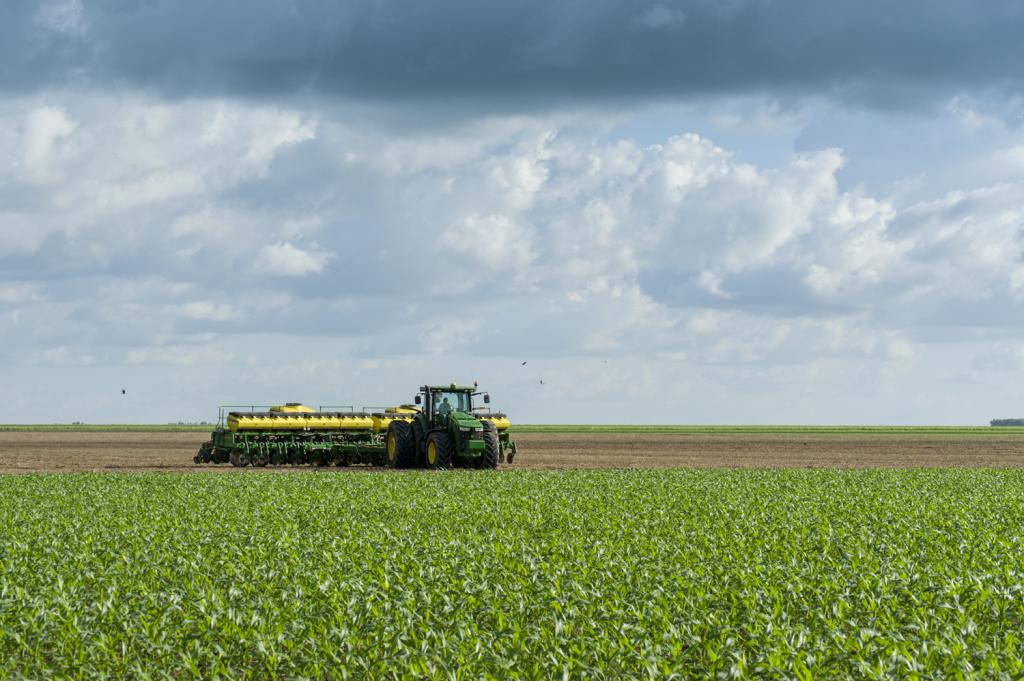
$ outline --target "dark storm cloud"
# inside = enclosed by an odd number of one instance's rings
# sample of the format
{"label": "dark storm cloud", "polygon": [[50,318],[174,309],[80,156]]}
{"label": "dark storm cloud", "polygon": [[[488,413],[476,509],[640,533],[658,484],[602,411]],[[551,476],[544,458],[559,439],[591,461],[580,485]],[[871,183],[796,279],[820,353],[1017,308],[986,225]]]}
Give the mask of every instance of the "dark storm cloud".
{"label": "dark storm cloud", "polygon": [[491,2],[448,0],[428,3],[226,0],[215,3],[181,0],[15,3],[0,6],[0,85],[9,90],[30,90],[56,84],[141,86],[168,96],[215,94],[270,96],[301,91],[373,99],[441,97],[536,98],[670,97],[755,90],[778,93],[830,92],[878,103],[903,103],[935,92],[986,87],[1018,89],[1024,54],[1024,5],[1014,0],[977,3],[966,0],[831,2],[797,2],[793,0],[705,0],[677,1],[591,0]]}

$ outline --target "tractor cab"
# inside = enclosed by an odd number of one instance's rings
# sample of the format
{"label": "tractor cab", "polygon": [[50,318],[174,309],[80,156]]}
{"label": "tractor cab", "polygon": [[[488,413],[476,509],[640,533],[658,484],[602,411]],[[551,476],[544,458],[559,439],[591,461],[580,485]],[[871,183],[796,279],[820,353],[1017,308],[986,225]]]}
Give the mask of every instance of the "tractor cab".
{"label": "tractor cab", "polygon": [[450,414],[457,413],[472,415],[474,409],[473,404],[473,398],[478,395],[483,395],[483,402],[490,403],[490,394],[476,392],[476,387],[459,386],[453,383],[447,386],[422,386],[419,393],[415,398],[416,405],[421,405],[427,421],[432,428],[443,428]]}

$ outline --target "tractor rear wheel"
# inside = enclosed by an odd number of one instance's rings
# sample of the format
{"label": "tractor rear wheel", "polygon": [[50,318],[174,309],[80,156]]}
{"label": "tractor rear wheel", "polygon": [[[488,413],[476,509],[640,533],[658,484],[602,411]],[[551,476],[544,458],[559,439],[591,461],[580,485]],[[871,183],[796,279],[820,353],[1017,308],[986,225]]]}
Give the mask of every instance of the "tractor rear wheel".
{"label": "tractor rear wheel", "polygon": [[451,467],[453,456],[453,446],[451,440],[447,434],[441,431],[431,432],[426,441],[425,462],[427,467],[434,469],[445,469]]}
{"label": "tractor rear wheel", "polygon": [[414,419],[411,426],[413,437],[415,453],[415,462],[417,466],[425,466],[426,437],[422,426],[418,420]]}
{"label": "tractor rear wheel", "polygon": [[485,445],[485,449],[478,461],[478,467],[482,469],[496,469],[498,464],[499,454],[499,441],[497,429],[493,423],[484,420],[482,434]]}
{"label": "tractor rear wheel", "polygon": [[388,429],[386,444],[386,456],[388,465],[392,468],[409,468],[415,464],[415,452],[412,431],[409,423],[402,421],[392,421]]}

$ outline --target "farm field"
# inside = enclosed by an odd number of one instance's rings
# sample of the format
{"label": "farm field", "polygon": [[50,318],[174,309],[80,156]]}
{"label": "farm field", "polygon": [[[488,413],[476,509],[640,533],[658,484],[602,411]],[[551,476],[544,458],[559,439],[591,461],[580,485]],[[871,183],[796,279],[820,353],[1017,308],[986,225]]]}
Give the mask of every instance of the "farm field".
{"label": "farm field", "polygon": [[[1024,466],[1024,428],[988,429],[848,429],[810,428],[766,431],[749,428],[715,428],[707,431],[690,427],[661,432],[575,431],[546,427],[542,430],[513,428],[513,434],[522,451],[511,469],[726,467],[855,468],[956,466],[961,467],[991,467]],[[0,430],[0,472],[79,471],[185,471],[208,470],[242,472],[229,466],[196,466],[191,459],[209,433],[208,427],[201,430],[183,429],[158,431],[142,430]],[[309,471],[306,467],[275,469]]]}
{"label": "farm field", "polygon": [[721,470],[560,471],[556,472],[310,475],[89,474],[0,476],[0,677],[323,678],[328,675],[373,678],[580,677],[594,678],[767,675],[791,678],[1019,677],[1023,674],[1024,470]]}
{"label": "farm field", "polygon": [[[881,426],[859,425],[703,425],[582,424],[515,424],[515,431],[519,433],[647,433],[670,434],[845,434],[907,435],[1008,436],[1024,436],[1024,427],[956,426]],[[200,432],[207,433],[213,428],[213,424],[95,424],[76,423],[72,424],[0,424],[0,432],[9,431],[29,432],[42,431],[87,432]]]}

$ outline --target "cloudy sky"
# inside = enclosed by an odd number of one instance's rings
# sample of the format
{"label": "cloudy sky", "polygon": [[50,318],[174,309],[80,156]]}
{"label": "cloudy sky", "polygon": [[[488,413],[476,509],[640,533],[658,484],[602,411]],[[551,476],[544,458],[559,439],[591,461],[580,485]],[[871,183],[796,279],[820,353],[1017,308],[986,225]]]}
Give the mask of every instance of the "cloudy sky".
{"label": "cloudy sky", "polygon": [[221,403],[387,404],[409,399],[421,382],[480,381],[518,422],[779,423],[985,423],[989,418],[1024,415],[1024,16],[1018,0],[805,1],[749,0],[284,1],[280,0],[8,0],[0,5],[0,393],[7,422],[155,422],[211,419]]}

